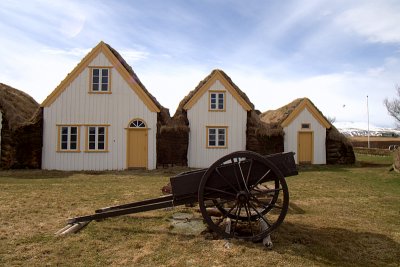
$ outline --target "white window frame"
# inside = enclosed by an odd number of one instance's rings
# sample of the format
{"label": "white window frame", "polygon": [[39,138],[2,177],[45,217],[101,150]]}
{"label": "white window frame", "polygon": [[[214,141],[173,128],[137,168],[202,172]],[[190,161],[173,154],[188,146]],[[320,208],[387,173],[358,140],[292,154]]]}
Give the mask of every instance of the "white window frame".
{"label": "white window frame", "polygon": [[[207,141],[206,147],[209,148],[227,148],[228,146],[228,127],[226,126],[207,126],[206,129],[206,136],[207,134],[206,143]],[[212,141],[216,142],[213,144],[209,143]]]}
{"label": "white window frame", "polygon": [[[87,126],[86,127],[86,152],[107,152],[108,148],[108,127],[104,125],[89,125]],[[104,148],[99,148],[99,146],[102,142]],[[100,128],[103,128],[103,133],[100,133]],[[92,133],[91,132],[91,128],[94,129],[94,134]],[[101,136],[103,136],[103,141],[99,140]],[[92,142],[94,145],[94,147],[91,146]],[[94,136],[94,141],[93,138],[90,137]]]}
{"label": "white window frame", "polygon": [[[80,138],[79,139],[80,131],[80,127],[75,125],[59,125],[58,138],[58,151],[63,152],[79,152],[80,150],[79,142]],[[76,131],[73,135],[72,131],[73,127]],[[64,129],[66,129],[67,133],[63,133]],[[75,144],[75,148],[71,148],[73,144]],[[74,139],[71,137],[75,136],[75,141],[71,140]],[[63,136],[66,136],[66,140],[63,139]],[[66,144],[66,146],[64,149],[64,144]]]}
{"label": "white window frame", "polygon": [[[109,67],[91,67],[90,86],[90,92],[97,93],[107,93],[111,92],[111,68]],[[93,73],[97,70],[98,70],[99,74],[98,76]],[[99,77],[97,82],[94,81],[95,77]],[[103,75],[103,71],[107,71],[107,75]],[[103,79],[103,78],[107,78],[105,83]],[[95,85],[97,85],[97,89],[94,89]],[[103,86],[107,87],[103,90]]]}
{"label": "white window frame", "polygon": [[[225,91],[209,91],[209,111],[225,111],[226,93]],[[215,103],[213,103],[213,99],[215,99]],[[222,107],[220,106],[222,103]]]}

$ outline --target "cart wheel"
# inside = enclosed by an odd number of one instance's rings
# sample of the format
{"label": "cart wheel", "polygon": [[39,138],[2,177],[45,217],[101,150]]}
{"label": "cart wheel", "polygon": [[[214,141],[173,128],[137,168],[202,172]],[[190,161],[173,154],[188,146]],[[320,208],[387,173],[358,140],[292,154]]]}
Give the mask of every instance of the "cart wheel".
{"label": "cart wheel", "polygon": [[225,156],[218,160],[205,172],[200,183],[198,193],[199,206],[204,219],[213,231],[226,238],[235,238],[258,241],[264,238],[281,224],[285,217],[288,209],[289,199],[289,195],[286,182],[282,174],[276,166],[270,161],[257,153],[249,151],[238,151]]}

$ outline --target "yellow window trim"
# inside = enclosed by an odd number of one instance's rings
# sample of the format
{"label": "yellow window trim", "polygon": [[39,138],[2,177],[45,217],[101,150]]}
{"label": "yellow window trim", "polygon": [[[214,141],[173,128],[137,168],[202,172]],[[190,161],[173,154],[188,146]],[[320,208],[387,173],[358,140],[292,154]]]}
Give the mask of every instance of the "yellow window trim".
{"label": "yellow window trim", "polygon": [[[81,152],[80,147],[80,126],[82,125],[76,124],[56,124],[58,137],[57,140],[57,145],[56,152],[66,152],[71,153],[71,152],[75,153],[79,153]],[[75,150],[68,149],[66,150],[61,149],[61,127],[77,127],[77,149]]]}
{"label": "yellow window trim", "polygon": [[[208,95],[208,111],[211,112],[226,112],[226,91],[224,90],[208,90],[209,94]],[[211,94],[214,93],[223,93],[224,95],[223,99],[224,99],[223,105],[223,109],[211,109]],[[218,106],[218,103],[216,103],[216,106]]]}
{"label": "yellow window trim", "polygon": [[[228,147],[228,126],[206,126],[206,149],[227,149]],[[220,129],[224,128],[225,130],[225,146],[209,146],[209,129],[211,128]]]}
{"label": "yellow window trim", "polygon": [[[307,130],[310,131],[311,129],[311,123],[302,123],[301,122],[300,127],[303,132],[306,130],[307,132]],[[307,126],[306,128],[302,126],[305,125],[303,126],[307,125],[308,127]]]}
{"label": "yellow window trim", "polygon": [[92,91],[88,91],[88,94],[112,94],[112,92],[110,91],[104,91],[100,92]]}
{"label": "yellow window trim", "polygon": [[[93,152],[109,152],[108,147],[108,140],[109,138],[108,133],[108,129],[109,125],[105,124],[101,125],[93,124],[86,124],[85,131],[85,148],[84,152],[86,153]],[[88,145],[88,128],[91,127],[105,127],[105,149],[103,150],[93,149],[95,150],[89,150]]]}
{"label": "yellow window trim", "polygon": [[[137,118],[139,117],[132,119],[128,122],[127,126],[128,124],[127,128],[134,129],[138,128],[143,129],[149,129],[151,128],[147,128],[147,124],[145,120],[141,118]],[[130,124],[134,121],[142,121],[144,123],[145,127],[130,127]]]}
{"label": "yellow window trim", "polygon": [[[91,94],[111,94],[112,92],[112,66],[88,66],[89,74],[89,89],[88,93]],[[94,91],[92,90],[93,74],[93,69],[109,69],[108,74],[108,90],[106,91]]]}

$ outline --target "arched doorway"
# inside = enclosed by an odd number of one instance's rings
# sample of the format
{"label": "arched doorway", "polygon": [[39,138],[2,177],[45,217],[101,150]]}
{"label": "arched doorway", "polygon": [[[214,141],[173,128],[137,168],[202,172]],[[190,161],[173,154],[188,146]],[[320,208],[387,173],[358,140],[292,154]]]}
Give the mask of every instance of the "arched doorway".
{"label": "arched doorway", "polygon": [[131,121],[130,122],[127,129],[127,168],[147,168],[148,152],[148,129],[146,124],[144,120],[136,118]]}

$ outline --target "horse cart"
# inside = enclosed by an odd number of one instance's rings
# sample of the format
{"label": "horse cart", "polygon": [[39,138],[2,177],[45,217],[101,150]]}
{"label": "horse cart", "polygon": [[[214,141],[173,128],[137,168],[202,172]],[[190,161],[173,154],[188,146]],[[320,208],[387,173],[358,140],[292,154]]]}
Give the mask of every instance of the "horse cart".
{"label": "horse cart", "polygon": [[254,152],[246,151],[238,151],[225,156],[218,160],[207,169],[203,169],[184,172],[170,178],[172,194],[152,199],[99,209],[93,214],[69,219],[66,226],[55,234],[62,235],[76,232],[94,220],[100,220],[112,217],[189,204],[197,203],[204,220],[212,231],[225,238],[236,238],[254,241],[258,241],[265,238],[282,223],[287,213],[289,202],[289,193],[285,178],[297,174],[294,158],[294,153],[290,152],[262,156]]}

